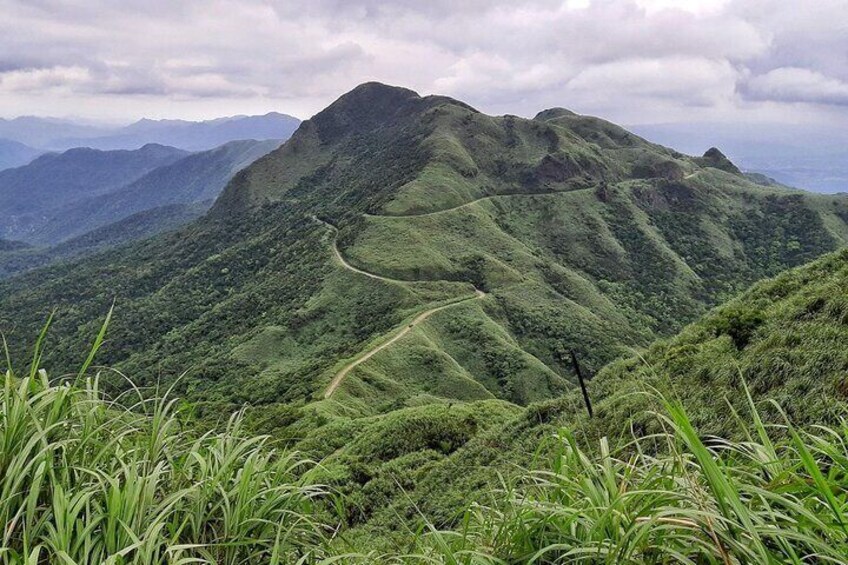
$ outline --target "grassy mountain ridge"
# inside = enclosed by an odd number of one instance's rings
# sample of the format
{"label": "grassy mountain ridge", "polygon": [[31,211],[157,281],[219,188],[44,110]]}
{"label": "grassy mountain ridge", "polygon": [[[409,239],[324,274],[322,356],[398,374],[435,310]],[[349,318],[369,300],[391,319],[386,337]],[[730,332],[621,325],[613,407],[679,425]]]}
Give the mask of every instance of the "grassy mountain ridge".
{"label": "grassy mountain ridge", "polygon": [[[7,526],[2,562],[17,563],[29,557],[102,562],[122,555],[140,563],[169,563],[178,558],[220,563],[275,562],[304,556],[325,563],[557,563],[574,554],[604,563],[697,561],[796,562],[799,554],[838,563],[846,549],[841,509],[845,502],[845,415],[848,323],[848,249],[755,285],[736,299],[717,308],[673,338],[654,344],[642,357],[621,361],[601,371],[590,384],[597,415],[590,419],[581,414],[577,394],[523,408],[497,400],[403,408],[375,417],[322,421],[317,412],[303,417],[284,405],[236,412],[219,432],[198,432],[168,397],[130,399],[134,410],[103,395],[100,377],[50,382],[44,370],[18,376],[6,367],[0,401],[6,421],[0,451],[0,482],[10,493],[0,504]],[[276,449],[278,440],[292,439],[292,425],[301,426],[298,454]],[[782,422],[776,407],[763,399],[782,401],[795,425]],[[273,434],[250,437],[249,428],[260,428]],[[303,455],[322,458],[317,467]],[[724,430],[722,439],[705,435]]]}
{"label": "grassy mountain ridge", "polygon": [[[322,398],[331,382],[354,361],[381,346],[427,310],[457,301],[410,328],[400,339],[349,371],[331,396],[314,407],[325,417],[375,415],[406,406],[489,396],[522,405],[557,396],[572,387],[568,349],[576,349],[590,371],[660,335],[669,335],[709,307],[757,280],[842,246],[848,236],[846,199],[760,186],[740,176],[646,141],[608,122],[559,110],[544,111],[535,120],[484,115],[460,102],[372,83],[357,88],[302,125],[288,142],[235,176],[206,218],[181,231],[76,263],[33,273],[1,284],[0,318],[19,332],[35,332],[47,304],[59,306],[51,363],[67,364],[112,296],[118,297],[117,320],[104,361],[150,381],[189,370],[182,392],[212,402],[300,403]],[[458,302],[473,295],[475,287],[487,293],[481,300]],[[314,215],[331,222],[338,232],[312,220]]]}

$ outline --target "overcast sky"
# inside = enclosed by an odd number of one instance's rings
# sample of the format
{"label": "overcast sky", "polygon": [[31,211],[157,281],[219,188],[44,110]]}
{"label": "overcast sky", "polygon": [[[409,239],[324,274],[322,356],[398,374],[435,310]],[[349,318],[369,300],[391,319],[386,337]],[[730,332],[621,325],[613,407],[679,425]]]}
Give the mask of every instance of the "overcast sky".
{"label": "overcast sky", "polygon": [[276,110],[307,118],[358,83],[375,80],[459,98],[486,112],[531,116],[545,107],[562,106],[629,124],[692,121],[801,122],[848,123],[848,0],[493,0],[314,0],[310,1],[242,0],[25,0],[0,0],[0,116],[34,115],[71,116],[127,121],[144,116],[196,119]]}

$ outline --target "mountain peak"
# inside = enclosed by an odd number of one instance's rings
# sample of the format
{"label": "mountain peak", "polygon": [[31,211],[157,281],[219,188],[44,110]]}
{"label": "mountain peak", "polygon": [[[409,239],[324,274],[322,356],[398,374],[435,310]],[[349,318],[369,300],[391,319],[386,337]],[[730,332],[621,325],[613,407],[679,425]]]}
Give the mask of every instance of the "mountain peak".
{"label": "mountain peak", "polygon": [[546,121],[563,117],[576,117],[580,115],[570,110],[560,107],[554,107],[540,111],[533,119],[537,121]]}
{"label": "mountain peak", "polygon": [[391,86],[376,82],[369,82],[360,85],[339,98],[324,110],[313,117],[311,121],[317,126],[322,140],[327,141],[340,137],[348,133],[370,130],[395,120],[399,117],[410,112],[422,98],[414,91],[404,88]]}
{"label": "mountain peak", "polygon": [[337,101],[367,101],[371,100],[388,102],[393,100],[398,102],[402,102],[411,99],[417,99],[421,96],[414,91],[408,88],[390,85],[374,81],[370,81],[359,85],[341,96]]}
{"label": "mountain peak", "polygon": [[710,147],[698,161],[703,166],[707,166],[717,168],[733,174],[741,174],[741,170],[716,147]]}
{"label": "mountain peak", "polygon": [[728,158],[716,147],[711,147],[704,153],[703,157],[707,159],[724,160]]}

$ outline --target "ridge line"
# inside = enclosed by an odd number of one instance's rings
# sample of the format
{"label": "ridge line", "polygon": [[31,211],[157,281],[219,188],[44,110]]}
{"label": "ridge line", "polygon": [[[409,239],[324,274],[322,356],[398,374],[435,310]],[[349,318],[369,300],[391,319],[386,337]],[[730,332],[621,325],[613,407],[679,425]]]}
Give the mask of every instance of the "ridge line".
{"label": "ridge line", "polygon": [[454,211],[477,203],[485,200],[503,197],[526,196],[542,196],[574,193],[594,189],[595,186],[568,190],[538,192],[512,193],[486,195],[462,204],[448,208],[428,212],[401,214],[375,214],[363,213],[362,215],[366,217],[387,218],[409,218],[434,215]]}

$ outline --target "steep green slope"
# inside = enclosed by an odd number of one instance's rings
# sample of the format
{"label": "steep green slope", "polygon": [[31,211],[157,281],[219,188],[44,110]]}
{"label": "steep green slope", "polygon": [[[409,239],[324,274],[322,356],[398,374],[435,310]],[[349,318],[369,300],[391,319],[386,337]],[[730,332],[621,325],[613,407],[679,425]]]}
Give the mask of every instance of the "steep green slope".
{"label": "steep green slope", "polygon": [[[848,350],[844,345],[848,339],[848,250],[843,250],[759,284],[691,325],[672,339],[657,341],[640,358],[620,361],[607,366],[592,383],[592,394],[599,398],[625,397],[631,390],[652,386],[680,398],[691,407],[692,416],[703,432],[730,435],[735,430],[722,409],[725,402],[738,403],[743,381],[756,397],[774,399],[795,423],[833,422],[842,415],[841,409],[848,400]],[[621,417],[621,410],[631,410],[636,420],[645,416],[624,403],[605,402],[599,409],[600,420],[608,424]],[[767,405],[762,408],[765,419],[776,420],[780,417],[773,407]]]}
{"label": "steep green slope", "polygon": [[848,200],[843,196],[820,196],[757,185],[732,172],[647,142],[612,124],[559,109],[547,110],[532,120],[486,116],[455,100],[369,83],[354,90],[302,125],[289,142],[236,175],[206,218],[181,231],[76,263],[35,272],[0,284],[0,321],[17,334],[34,334],[51,306],[59,306],[50,363],[68,365],[113,297],[117,297],[116,321],[104,362],[150,381],[189,372],[180,384],[190,397],[211,402],[310,403],[323,418],[370,416],[405,406],[493,398],[523,404],[558,396],[572,387],[568,349],[576,349],[589,371],[676,329],[751,282],[842,246],[848,236]]}

